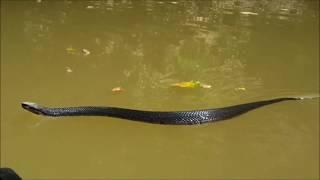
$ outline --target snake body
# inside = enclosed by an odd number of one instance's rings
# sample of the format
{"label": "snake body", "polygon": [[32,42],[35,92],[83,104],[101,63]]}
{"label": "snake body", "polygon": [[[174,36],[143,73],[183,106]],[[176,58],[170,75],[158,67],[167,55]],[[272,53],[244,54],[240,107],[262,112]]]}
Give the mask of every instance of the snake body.
{"label": "snake body", "polygon": [[27,110],[33,113],[46,116],[106,116],[125,119],[150,123],[163,124],[186,125],[201,124],[211,122],[215,122],[221,120],[225,120],[242,114],[254,109],[267,105],[284,101],[306,99],[301,97],[289,97],[285,98],[277,98],[269,100],[260,101],[248,103],[225,107],[212,109],[195,110],[187,111],[148,111],[129,109],[114,107],[83,106],[76,107],[48,108],[48,107],[41,106],[35,103],[25,102],[22,103],[22,107]]}

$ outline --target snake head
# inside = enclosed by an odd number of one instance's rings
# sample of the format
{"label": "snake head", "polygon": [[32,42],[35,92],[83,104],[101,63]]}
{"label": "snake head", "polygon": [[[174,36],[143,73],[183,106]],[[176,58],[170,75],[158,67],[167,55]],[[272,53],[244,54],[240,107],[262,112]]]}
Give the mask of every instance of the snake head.
{"label": "snake head", "polygon": [[42,110],[41,111],[42,107],[35,103],[29,102],[22,102],[21,104],[23,108],[33,113],[40,115],[44,115],[43,111]]}

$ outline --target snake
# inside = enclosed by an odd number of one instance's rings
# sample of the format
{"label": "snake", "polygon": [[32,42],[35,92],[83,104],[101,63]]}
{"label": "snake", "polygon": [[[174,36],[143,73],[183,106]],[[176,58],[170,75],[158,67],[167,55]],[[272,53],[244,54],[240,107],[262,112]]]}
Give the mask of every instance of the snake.
{"label": "snake", "polygon": [[184,111],[150,111],[131,109],[116,107],[89,106],[67,107],[57,107],[53,108],[42,106],[36,103],[28,102],[22,102],[21,104],[24,109],[38,115],[58,117],[63,116],[105,116],[149,123],[159,124],[178,125],[189,125],[202,124],[212,122],[217,122],[217,121],[230,119],[260,107],[268,105],[285,101],[289,101],[298,100],[318,98],[319,97],[283,97],[281,98],[277,98],[252,102],[230,106],[218,108],[208,109],[192,110]]}

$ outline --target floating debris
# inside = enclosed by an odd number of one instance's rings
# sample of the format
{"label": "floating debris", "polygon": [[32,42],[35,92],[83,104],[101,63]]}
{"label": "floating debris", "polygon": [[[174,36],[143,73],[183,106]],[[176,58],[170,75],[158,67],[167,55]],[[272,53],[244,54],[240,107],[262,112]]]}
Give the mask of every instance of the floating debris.
{"label": "floating debris", "polygon": [[250,12],[240,12],[241,14],[246,15],[258,15],[258,13]]}
{"label": "floating debris", "polygon": [[116,87],[112,89],[112,92],[119,92],[117,93],[122,92],[124,91],[124,89],[120,87]]}
{"label": "floating debris", "polygon": [[200,84],[201,87],[207,89],[209,89],[213,86],[206,84]]}
{"label": "floating debris", "polygon": [[139,48],[135,50],[131,53],[134,55],[139,57],[143,57],[144,55],[143,49],[141,48]]}
{"label": "floating debris", "polygon": [[66,48],[67,53],[70,54],[76,54],[76,51],[78,51],[71,46],[70,46]]}
{"label": "floating debris", "polygon": [[244,87],[238,87],[234,89],[237,91],[245,91],[247,89]]}
{"label": "floating debris", "polygon": [[90,6],[85,7],[88,9],[94,9],[94,6],[88,5]]}
{"label": "floating debris", "polygon": [[83,48],[82,50],[81,48],[81,52],[79,49],[76,49],[71,46],[70,46],[66,48],[67,53],[69,54],[76,55],[74,54],[78,55],[82,55],[81,54],[85,56],[87,56],[92,53],[87,49]]}
{"label": "floating debris", "polygon": [[200,82],[198,81],[182,81],[184,82],[180,82],[176,83],[170,85],[174,87],[187,88],[195,88],[200,87]]}
{"label": "floating debris", "polygon": [[91,52],[90,51],[86,49],[82,49],[82,51],[84,54],[84,56],[86,56],[90,54]]}
{"label": "floating debris", "polygon": [[195,81],[191,80],[193,81],[185,81],[172,84],[170,85],[174,87],[185,88],[199,88],[199,87],[207,89],[211,88],[213,86],[206,84],[204,84],[199,81]]}
{"label": "floating debris", "polygon": [[73,72],[73,71],[70,67],[66,67],[66,72],[69,73]]}

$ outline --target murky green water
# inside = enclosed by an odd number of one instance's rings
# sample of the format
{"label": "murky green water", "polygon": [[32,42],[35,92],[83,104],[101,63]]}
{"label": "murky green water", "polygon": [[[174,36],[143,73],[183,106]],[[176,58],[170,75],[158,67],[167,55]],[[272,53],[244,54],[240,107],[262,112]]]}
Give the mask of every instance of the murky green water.
{"label": "murky green water", "polygon": [[[1,1],[1,166],[13,167],[24,179],[47,178],[53,179],[60,178],[105,178],[109,179],[120,178],[157,179],[198,178],[295,178],[302,179],[319,178],[319,100],[284,102],[256,110],[228,121],[198,126],[166,126],[147,124],[103,117],[52,118],[37,116],[23,110],[20,106],[21,101],[30,101],[50,106],[96,105],[113,106],[151,110],[174,110],[212,108],[277,97],[315,94],[319,94],[319,1],[274,0],[270,1],[208,1],[129,1],[39,1]],[[192,80],[211,85],[211,89],[177,89],[169,86],[173,83]],[[116,87],[121,87],[125,90],[119,94],[110,90]]]}

